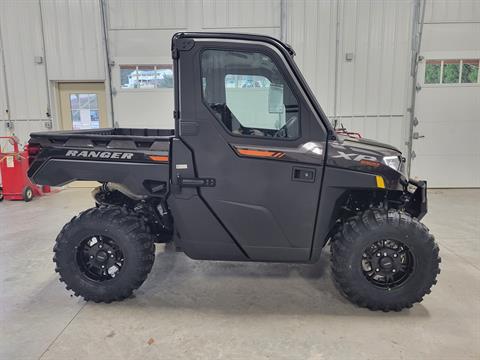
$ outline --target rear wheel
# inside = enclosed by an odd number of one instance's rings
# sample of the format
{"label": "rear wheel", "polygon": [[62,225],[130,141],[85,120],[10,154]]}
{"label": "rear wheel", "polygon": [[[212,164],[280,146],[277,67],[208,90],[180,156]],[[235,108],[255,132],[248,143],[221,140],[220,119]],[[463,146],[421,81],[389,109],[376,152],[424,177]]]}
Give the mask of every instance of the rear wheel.
{"label": "rear wheel", "polygon": [[123,208],[115,206],[103,206],[87,210],[71,220],[62,230],[56,240],[54,261],[57,265],[56,270],[60,275],[60,280],[66,284],[67,289],[71,289],[76,296],[82,296],[86,301],[91,300],[95,302],[108,302],[121,300],[130,296],[145,280],[152,267],[154,260],[154,246],[152,237],[141,219]]}
{"label": "rear wheel", "polygon": [[4,188],[0,187],[0,202],[4,200],[3,189]]}
{"label": "rear wheel", "polygon": [[428,229],[416,219],[406,213],[394,210],[367,210],[359,215],[348,219],[335,236],[331,247],[332,255],[332,270],[335,282],[345,297],[357,305],[368,308],[372,310],[395,311],[410,307],[416,302],[422,301],[424,295],[430,293],[430,289],[436,282],[436,277],[439,272],[439,249]]}

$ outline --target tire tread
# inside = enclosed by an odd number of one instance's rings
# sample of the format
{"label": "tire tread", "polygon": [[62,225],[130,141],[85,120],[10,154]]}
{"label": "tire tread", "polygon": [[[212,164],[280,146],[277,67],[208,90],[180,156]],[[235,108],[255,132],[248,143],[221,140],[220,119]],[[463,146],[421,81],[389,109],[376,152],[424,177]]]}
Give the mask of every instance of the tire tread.
{"label": "tire tread", "polygon": [[[331,246],[331,268],[335,284],[340,291],[348,300],[361,307],[365,307],[371,310],[381,310],[385,312],[392,311],[399,311],[405,308],[411,308],[414,303],[421,302],[425,294],[430,294],[432,286],[436,284],[436,278],[440,271],[439,265],[441,261],[439,254],[439,248],[433,235],[429,234],[428,228],[415,218],[405,212],[391,209],[387,211],[382,209],[369,209],[346,220],[332,239]],[[416,233],[420,234],[415,241],[423,241],[422,246],[426,246],[429,248],[433,270],[428,279],[424,281],[424,285],[417,290],[413,297],[406,299],[401,299],[396,303],[384,303],[379,299],[367,298],[357,293],[349,276],[347,276],[350,271],[346,259],[354,247],[357,235],[374,230],[387,223],[392,226],[401,228],[406,227],[414,227]]]}
{"label": "tire tread", "polygon": [[[92,301],[98,303],[102,302],[107,303],[114,301],[120,301],[131,296],[134,290],[138,289],[146,279],[152,268],[155,256],[155,248],[153,239],[146,226],[142,218],[129,211],[125,207],[113,206],[100,206],[83,211],[79,215],[72,218],[62,229],[56,239],[54,247],[54,255],[53,260],[56,264],[55,270],[60,276],[59,280],[65,284],[67,290],[72,290],[74,295],[78,297],[83,297],[85,301]],[[139,257],[142,261],[137,265],[133,277],[128,282],[124,282],[113,291],[108,293],[107,295],[99,296],[84,293],[82,288],[73,283],[69,284],[66,282],[64,274],[68,265],[62,265],[58,260],[62,251],[68,251],[69,247],[69,233],[74,226],[82,226],[92,221],[100,221],[115,224],[115,226],[124,229],[125,234],[129,236],[130,240],[136,243],[136,247],[141,252]]]}

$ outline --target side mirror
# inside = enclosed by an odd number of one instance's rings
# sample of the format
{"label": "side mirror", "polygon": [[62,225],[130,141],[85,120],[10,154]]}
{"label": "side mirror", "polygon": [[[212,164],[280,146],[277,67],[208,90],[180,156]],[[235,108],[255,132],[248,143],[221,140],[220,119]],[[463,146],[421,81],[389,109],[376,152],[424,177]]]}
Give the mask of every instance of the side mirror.
{"label": "side mirror", "polygon": [[283,114],[285,110],[284,104],[283,93],[283,85],[281,84],[275,84],[271,83],[269,87],[268,102],[268,108],[269,113],[274,114]]}

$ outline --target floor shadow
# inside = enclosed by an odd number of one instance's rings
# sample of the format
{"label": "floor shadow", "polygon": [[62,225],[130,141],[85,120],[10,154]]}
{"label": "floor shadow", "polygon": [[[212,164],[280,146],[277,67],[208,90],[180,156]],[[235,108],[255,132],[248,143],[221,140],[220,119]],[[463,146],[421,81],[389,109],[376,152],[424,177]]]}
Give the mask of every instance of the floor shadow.
{"label": "floor shadow", "polygon": [[366,316],[376,318],[389,318],[410,316],[421,317],[429,316],[428,311],[419,303],[412,309],[389,313],[375,312],[357,307],[344,298],[335,287],[330,275],[329,264],[329,256],[325,250],[319,262],[311,265],[295,264],[200,261],[189,259],[184,253],[158,252],[155,263],[149,278],[134,296],[120,305],[125,307],[140,306],[174,309],[206,310],[229,314],[246,314],[267,315],[271,314],[314,315],[320,314],[344,316]]}

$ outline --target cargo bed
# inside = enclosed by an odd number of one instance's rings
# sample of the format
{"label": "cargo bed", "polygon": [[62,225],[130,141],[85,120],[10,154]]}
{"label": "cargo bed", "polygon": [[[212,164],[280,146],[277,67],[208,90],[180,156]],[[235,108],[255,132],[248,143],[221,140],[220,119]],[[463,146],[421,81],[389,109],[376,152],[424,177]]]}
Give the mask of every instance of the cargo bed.
{"label": "cargo bed", "polygon": [[72,130],[59,131],[37,132],[31,134],[31,139],[29,143],[42,143],[46,141],[50,144],[55,143],[64,143],[71,139],[80,139],[101,141],[118,140],[131,140],[140,141],[145,140],[150,141],[154,140],[159,141],[167,141],[174,136],[174,129],[149,129],[127,128],[104,128],[102,129]]}
{"label": "cargo bed", "polygon": [[[56,131],[32,133],[29,143],[29,153],[31,160],[31,164],[28,175],[37,184],[56,186],[61,186],[73,181],[93,181],[119,183],[124,184],[131,192],[141,196],[164,196],[168,193],[169,179],[169,155],[170,141],[174,136],[174,130],[164,129],[108,128],[104,129],[65,131]],[[139,172],[145,175],[143,180],[135,175]]]}

